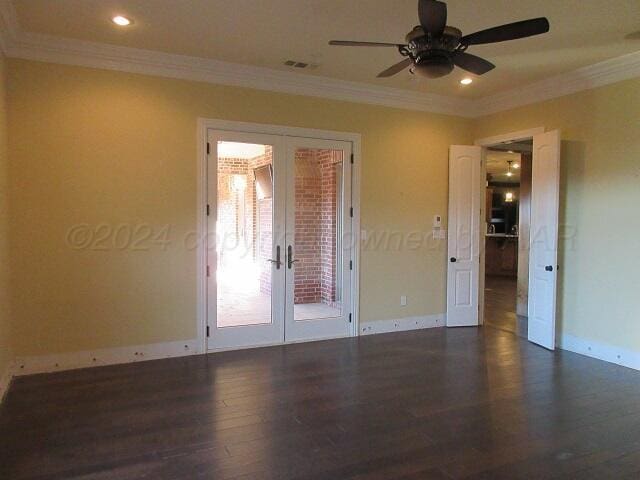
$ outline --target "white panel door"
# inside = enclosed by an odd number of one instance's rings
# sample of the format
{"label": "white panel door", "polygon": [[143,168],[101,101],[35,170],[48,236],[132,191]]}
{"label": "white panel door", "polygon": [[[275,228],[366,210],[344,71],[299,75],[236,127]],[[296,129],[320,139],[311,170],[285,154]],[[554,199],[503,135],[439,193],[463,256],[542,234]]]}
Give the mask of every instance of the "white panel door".
{"label": "white panel door", "polygon": [[560,132],[556,131],[535,135],[533,142],[531,214],[530,246],[529,299],[528,337],[530,341],[552,350],[555,349],[557,261],[559,194],[560,158]]}
{"label": "white panel door", "polygon": [[448,244],[447,303],[447,327],[476,326],[479,322],[478,294],[479,290],[481,200],[480,191],[482,182],[481,175],[481,164],[482,152],[479,146],[457,146],[450,146],[449,171],[449,199]]}

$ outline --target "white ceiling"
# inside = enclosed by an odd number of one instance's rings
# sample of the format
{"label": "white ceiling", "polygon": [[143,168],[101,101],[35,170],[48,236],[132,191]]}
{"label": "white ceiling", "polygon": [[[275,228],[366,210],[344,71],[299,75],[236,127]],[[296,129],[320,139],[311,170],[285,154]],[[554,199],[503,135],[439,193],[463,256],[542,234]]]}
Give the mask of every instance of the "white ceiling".
{"label": "white ceiling", "polygon": [[[283,70],[291,69],[281,64],[290,59],[316,64],[316,69],[294,71],[321,76],[417,91],[471,98],[477,98],[524,85],[578,68],[640,50],[640,37],[636,34],[640,28],[640,0],[538,0],[485,0],[481,2],[454,0],[448,2],[449,24],[460,28],[467,33],[505,23],[545,15],[551,22],[551,33],[542,36],[499,44],[471,47],[470,52],[484,57],[498,65],[495,70],[480,78],[471,87],[461,87],[458,82],[464,73],[458,69],[448,77],[436,80],[419,79],[406,72],[390,79],[376,79],[377,73],[399,60],[399,54],[393,49],[340,48],[327,46],[329,39],[346,39],[397,42],[417,23],[417,0],[372,0],[368,1],[320,0],[187,0],[12,0],[22,31],[194,56]],[[117,13],[134,19],[132,27],[118,28],[109,21]]]}
{"label": "white ceiling", "polygon": [[[520,169],[513,166],[516,165],[520,166],[521,154],[519,153],[515,153],[488,151],[486,155],[486,173],[491,176],[491,181],[502,183],[511,183],[518,184],[520,181]],[[513,175],[510,178],[507,174],[510,160],[512,163],[512,170]]]}

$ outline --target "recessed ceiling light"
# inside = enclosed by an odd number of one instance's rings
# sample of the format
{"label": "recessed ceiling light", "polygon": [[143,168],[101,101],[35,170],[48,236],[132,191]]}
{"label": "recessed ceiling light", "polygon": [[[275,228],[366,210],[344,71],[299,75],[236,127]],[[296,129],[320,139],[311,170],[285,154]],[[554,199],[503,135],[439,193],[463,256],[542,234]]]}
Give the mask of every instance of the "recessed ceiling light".
{"label": "recessed ceiling light", "polygon": [[112,18],[112,22],[119,26],[127,26],[131,24],[131,20],[126,17],[118,15],[119,16],[115,16]]}
{"label": "recessed ceiling light", "polygon": [[461,79],[460,82],[463,85],[471,85],[469,84],[473,83],[473,79],[468,77]]}

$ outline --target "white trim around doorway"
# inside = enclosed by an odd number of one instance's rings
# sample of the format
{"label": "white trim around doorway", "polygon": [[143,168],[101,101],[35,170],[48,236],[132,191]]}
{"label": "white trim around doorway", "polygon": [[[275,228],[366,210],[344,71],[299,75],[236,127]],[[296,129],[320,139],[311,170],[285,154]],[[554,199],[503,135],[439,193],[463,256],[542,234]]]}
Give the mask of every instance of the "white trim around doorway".
{"label": "white trim around doorway", "polygon": [[483,196],[481,202],[480,243],[482,247],[480,250],[480,262],[478,302],[479,308],[479,325],[484,325],[485,303],[485,279],[486,227],[484,224],[485,212],[485,203],[484,198],[486,187],[486,148],[492,146],[507,142],[516,142],[524,140],[532,140],[534,136],[545,132],[545,126],[530,128],[475,140],[473,145],[483,147],[482,152],[482,163],[481,172],[482,185],[481,192]]}
{"label": "white trim around doorway", "polygon": [[475,140],[474,145],[478,146],[487,147],[507,142],[515,142],[525,140],[532,139],[534,135],[545,133],[545,127],[537,127],[530,129],[522,130]]}
{"label": "white trim around doorway", "polygon": [[354,161],[352,169],[352,198],[353,216],[352,220],[353,250],[352,258],[353,262],[352,287],[351,291],[352,319],[349,336],[357,336],[359,332],[359,292],[360,252],[360,202],[361,180],[361,135],[357,133],[342,132],[267,124],[251,123],[222,120],[199,118],[197,126],[197,193],[196,198],[197,230],[197,343],[204,354],[208,352],[206,332],[207,316],[206,242],[207,220],[206,210],[207,202],[207,135],[209,130],[218,130],[243,133],[266,134],[288,137],[298,137],[351,142]]}

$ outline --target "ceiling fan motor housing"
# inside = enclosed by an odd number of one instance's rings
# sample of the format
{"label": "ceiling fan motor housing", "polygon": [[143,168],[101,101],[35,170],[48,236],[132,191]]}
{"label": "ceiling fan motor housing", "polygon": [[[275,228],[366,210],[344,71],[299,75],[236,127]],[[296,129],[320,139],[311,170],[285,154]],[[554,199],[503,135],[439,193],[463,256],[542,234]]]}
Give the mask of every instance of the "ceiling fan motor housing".
{"label": "ceiling fan motor housing", "polygon": [[439,78],[448,75],[454,68],[454,64],[449,52],[440,50],[431,50],[423,53],[418,56],[415,61],[415,65],[412,72],[428,78]]}
{"label": "ceiling fan motor housing", "polygon": [[452,59],[452,54],[460,44],[461,32],[459,29],[452,27],[446,27],[442,35],[437,38],[433,38],[425,34],[421,26],[417,26],[406,36],[409,43],[409,49],[413,55],[414,61],[414,66],[411,71],[427,78],[439,78],[448,75],[454,68],[454,63]]}

